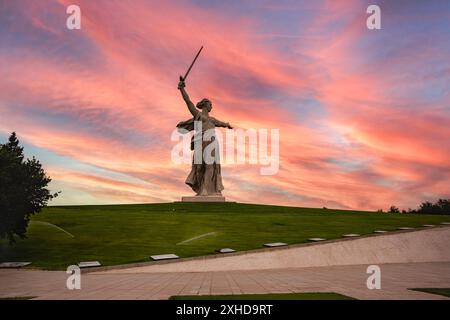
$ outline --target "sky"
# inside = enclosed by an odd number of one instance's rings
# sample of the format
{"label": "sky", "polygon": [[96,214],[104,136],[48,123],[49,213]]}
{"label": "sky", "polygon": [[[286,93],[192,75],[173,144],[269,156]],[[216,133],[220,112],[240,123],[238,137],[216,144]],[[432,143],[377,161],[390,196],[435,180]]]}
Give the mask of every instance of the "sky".
{"label": "sky", "polygon": [[[415,208],[421,202],[450,197],[450,1],[301,1],[135,0],[131,1],[111,0],[0,0],[0,141],[5,141],[12,131],[16,131],[28,157],[37,156],[52,179],[50,189],[62,193],[51,205],[141,203],[176,201],[193,192],[184,182],[190,170],[190,164],[173,164],[171,134],[178,122],[188,119],[190,115],[177,89],[178,77],[185,72],[201,45],[205,48],[187,80],[186,88],[194,102],[206,97],[213,101],[212,115],[239,128],[280,129],[280,166],[278,174],[263,176],[256,165],[222,164],[222,173],[226,199],[239,202],[369,210],[386,209],[393,204],[402,208]],[[367,8],[372,3],[381,7],[381,31],[366,28]],[[68,30],[66,9],[71,3],[81,7],[81,30]]]}

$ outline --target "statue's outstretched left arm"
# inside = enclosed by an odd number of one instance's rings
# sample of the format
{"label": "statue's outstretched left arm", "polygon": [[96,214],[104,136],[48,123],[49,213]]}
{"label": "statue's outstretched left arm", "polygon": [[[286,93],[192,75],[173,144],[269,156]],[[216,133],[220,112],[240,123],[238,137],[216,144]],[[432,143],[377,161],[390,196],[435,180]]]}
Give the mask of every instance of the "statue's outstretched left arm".
{"label": "statue's outstretched left arm", "polygon": [[234,129],[233,128],[230,124],[229,122],[224,122],[217,119],[213,118],[214,119],[214,123],[216,127],[222,127],[230,129]]}

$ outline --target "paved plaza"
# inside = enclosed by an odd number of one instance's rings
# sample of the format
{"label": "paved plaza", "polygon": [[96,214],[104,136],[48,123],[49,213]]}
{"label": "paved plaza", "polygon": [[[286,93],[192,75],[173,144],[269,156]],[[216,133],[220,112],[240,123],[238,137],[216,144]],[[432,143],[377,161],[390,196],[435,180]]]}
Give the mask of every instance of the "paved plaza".
{"label": "paved plaza", "polygon": [[432,263],[387,264],[381,265],[381,290],[367,290],[366,281],[368,276],[367,265],[281,269],[254,271],[188,272],[154,273],[92,273],[82,274],[81,290],[67,290],[66,285],[67,273],[59,271],[5,270],[0,270],[0,297],[16,297],[32,296],[38,299],[167,299],[173,295],[247,294],[256,293],[322,292],[334,292],[360,299],[448,299],[442,296],[408,290],[408,288],[450,288],[450,262],[434,262]]}
{"label": "paved plaza", "polygon": [[[449,299],[442,296],[408,290],[412,288],[450,288],[450,250],[448,246],[450,239],[450,227],[440,227],[431,229],[395,232],[391,234],[373,235],[358,238],[264,249],[223,255],[209,256],[169,261],[150,262],[142,264],[90,269],[81,274],[81,290],[69,290],[66,285],[67,280],[70,275],[63,271],[49,271],[25,269],[0,269],[0,297],[34,297],[38,299],[166,299],[175,295],[216,295],[311,292],[333,292],[359,299]],[[370,275],[366,273],[369,265],[379,265],[381,272],[381,289],[367,289],[367,280]]]}

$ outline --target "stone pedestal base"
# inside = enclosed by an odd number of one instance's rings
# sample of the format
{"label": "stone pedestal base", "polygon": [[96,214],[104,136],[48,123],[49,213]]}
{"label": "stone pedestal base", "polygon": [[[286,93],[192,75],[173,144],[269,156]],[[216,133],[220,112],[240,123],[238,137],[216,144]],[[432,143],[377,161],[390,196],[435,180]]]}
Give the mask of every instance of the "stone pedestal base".
{"label": "stone pedestal base", "polygon": [[187,197],[182,197],[181,203],[182,202],[225,202],[225,197],[223,196],[185,196]]}

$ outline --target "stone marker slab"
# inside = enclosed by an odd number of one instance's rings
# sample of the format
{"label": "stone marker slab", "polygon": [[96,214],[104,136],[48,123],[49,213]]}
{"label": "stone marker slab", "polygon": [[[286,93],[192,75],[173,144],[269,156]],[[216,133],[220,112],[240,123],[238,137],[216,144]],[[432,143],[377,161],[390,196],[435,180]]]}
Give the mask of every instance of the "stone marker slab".
{"label": "stone marker slab", "polygon": [[185,196],[187,197],[182,197],[182,202],[224,202],[226,201],[224,196]]}
{"label": "stone marker slab", "polygon": [[161,255],[154,255],[150,257],[150,258],[155,261],[166,260],[173,259],[177,259],[180,257],[174,254],[163,254]]}
{"label": "stone marker slab", "polygon": [[79,262],[78,265],[80,268],[99,267],[101,266],[101,263],[98,261],[83,261],[85,262]]}
{"label": "stone marker slab", "polygon": [[287,243],[277,242],[275,243],[268,243],[263,245],[266,247],[276,247],[285,246],[289,245]]}
{"label": "stone marker slab", "polygon": [[19,268],[24,267],[31,264],[31,262],[3,262],[1,263],[0,264],[0,268]]}
{"label": "stone marker slab", "polygon": [[435,227],[435,225],[429,224],[424,224],[423,227]]}
{"label": "stone marker slab", "polygon": [[325,241],[327,239],[321,238],[309,238],[308,241],[317,242],[321,241]]}
{"label": "stone marker slab", "polygon": [[343,237],[358,237],[361,235],[359,234],[344,234]]}
{"label": "stone marker slab", "polygon": [[398,230],[412,230],[415,228],[409,227],[399,227]]}
{"label": "stone marker slab", "polygon": [[386,233],[389,231],[381,230],[375,230],[374,233]]}
{"label": "stone marker slab", "polygon": [[217,252],[222,253],[231,253],[235,252],[235,250],[230,248],[222,248],[218,250],[217,251]]}
{"label": "stone marker slab", "polygon": [[439,224],[444,225],[450,225],[450,222],[442,222]]}

